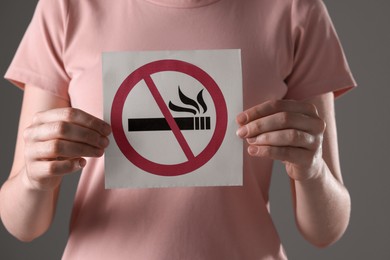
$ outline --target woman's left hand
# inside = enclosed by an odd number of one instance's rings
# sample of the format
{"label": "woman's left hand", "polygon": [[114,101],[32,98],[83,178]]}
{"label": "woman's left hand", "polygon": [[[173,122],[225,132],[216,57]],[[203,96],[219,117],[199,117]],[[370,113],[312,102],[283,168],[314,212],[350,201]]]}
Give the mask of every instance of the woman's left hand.
{"label": "woman's left hand", "polygon": [[253,107],[239,114],[236,119],[237,123],[240,125],[236,135],[248,141],[248,153],[253,156],[264,157],[282,161],[286,166],[287,173],[293,180],[300,181],[308,180],[317,177],[324,162],[322,158],[322,149],[323,137],[326,126],[325,121],[320,118],[317,109],[313,104],[301,101],[283,100],[272,100]]}

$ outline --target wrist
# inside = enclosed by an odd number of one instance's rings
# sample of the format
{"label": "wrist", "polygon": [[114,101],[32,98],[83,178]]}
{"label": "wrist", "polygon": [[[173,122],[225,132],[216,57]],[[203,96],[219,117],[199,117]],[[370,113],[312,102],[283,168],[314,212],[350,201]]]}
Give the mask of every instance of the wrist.
{"label": "wrist", "polygon": [[43,187],[45,186],[41,184],[37,181],[32,180],[28,173],[27,169],[25,168],[24,167],[18,175],[22,184],[26,191],[30,192],[39,193],[49,193],[53,192],[53,189],[48,189]]}
{"label": "wrist", "polygon": [[326,173],[327,166],[325,161],[321,158],[314,163],[309,167],[304,169],[300,169],[296,168],[291,171],[295,171],[295,173],[293,173],[293,176],[301,176],[297,178],[292,178],[296,181],[300,183],[305,183],[316,182],[323,179],[325,177]]}
{"label": "wrist", "polygon": [[323,183],[327,182],[325,181],[327,177],[328,172],[328,168],[326,162],[321,158],[316,164],[316,166],[308,170],[307,174],[308,178],[305,178],[300,180],[296,180],[296,182],[302,185],[318,185],[319,183]]}

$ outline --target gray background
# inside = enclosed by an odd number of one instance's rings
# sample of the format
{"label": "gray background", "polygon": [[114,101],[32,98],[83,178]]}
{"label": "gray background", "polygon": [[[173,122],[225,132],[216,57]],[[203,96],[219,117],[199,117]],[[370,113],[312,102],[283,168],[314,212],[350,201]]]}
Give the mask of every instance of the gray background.
{"label": "gray background", "polygon": [[[390,193],[389,151],[390,147],[390,121],[389,117],[390,107],[390,50],[390,1],[386,0],[369,1],[365,0],[325,0],[339,35],[359,87],[336,101],[340,152],[344,180],[352,196],[352,215],[350,225],[344,237],[337,244],[325,249],[316,249],[303,240],[294,225],[288,180],[280,163],[276,164],[273,182],[271,190],[272,213],[288,255],[290,259],[390,259],[390,209],[389,205]],[[61,193],[55,220],[50,231],[40,238],[28,244],[19,242],[8,234],[0,223],[0,259],[60,259],[67,237],[67,231],[72,202],[78,178],[76,175],[65,180]],[[1,0],[0,5],[0,74],[4,75],[6,69],[30,20],[37,1],[27,0]],[[22,96],[22,92],[1,78],[0,103],[0,116],[2,120],[0,130],[0,184],[6,179],[11,166],[19,112]]]}

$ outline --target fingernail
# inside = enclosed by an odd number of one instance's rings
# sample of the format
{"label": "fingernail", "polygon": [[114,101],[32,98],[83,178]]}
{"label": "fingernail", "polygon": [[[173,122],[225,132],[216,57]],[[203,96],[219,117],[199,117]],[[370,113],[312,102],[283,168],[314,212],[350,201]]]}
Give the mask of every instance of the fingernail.
{"label": "fingernail", "polygon": [[247,121],[247,115],[244,113],[240,113],[237,117],[236,119],[239,124],[245,124]]}
{"label": "fingernail", "polygon": [[246,136],[248,131],[247,130],[245,126],[244,127],[240,127],[236,132],[236,135],[240,137],[244,137]]}
{"label": "fingernail", "polygon": [[259,149],[257,146],[249,146],[248,149],[248,153],[251,155],[256,155],[258,153]]}
{"label": "fingernail", "polygon": [[79,168],[84,168],[86,165],[86,160],[82,158],[82,159],[79,160]]}
{"label": "fingernail", "polygon": [[257,139],[256,137],[251,137],[253,138],[248,138],[247,141],[249,144],[253,144],[256,143]]}

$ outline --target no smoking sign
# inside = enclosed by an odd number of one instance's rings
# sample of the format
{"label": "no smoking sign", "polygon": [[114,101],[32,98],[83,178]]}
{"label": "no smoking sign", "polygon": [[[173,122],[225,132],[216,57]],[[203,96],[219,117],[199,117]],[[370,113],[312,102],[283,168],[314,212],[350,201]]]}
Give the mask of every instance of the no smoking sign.
{"label": "no smoking sign", "polygon": [[113,130],[110,145],[105,154],[105,168],[106,188],[146,187],[204,186],[242,185],[242,142],[234,134],[237,127],[234,122],[235,115],[242,111],[242,80],[239,50],[213,50],[211,51],[186,51],[103,53],[104,119],[111,124]]}

